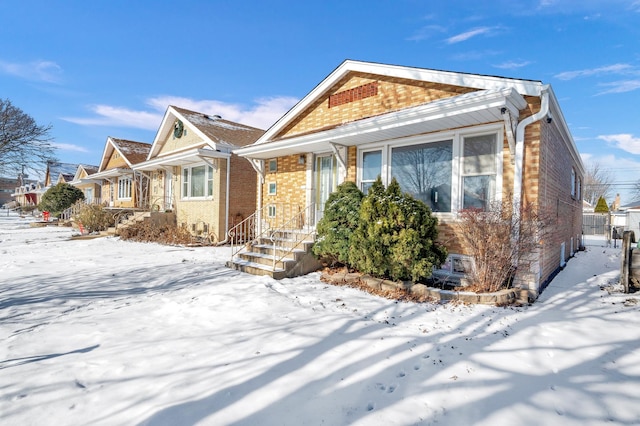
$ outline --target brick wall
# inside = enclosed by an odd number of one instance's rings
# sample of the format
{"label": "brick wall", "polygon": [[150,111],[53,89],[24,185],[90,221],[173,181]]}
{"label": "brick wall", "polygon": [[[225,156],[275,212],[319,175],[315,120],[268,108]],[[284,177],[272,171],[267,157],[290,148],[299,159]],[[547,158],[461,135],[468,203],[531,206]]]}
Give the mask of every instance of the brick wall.
{"label": "brick wall", "polygon": [[[342,79],[327,93],[311,105],[292,122],[281,131],[274,139],[287,137],[332,127],[359,119],[375,116],[409,107],[423,104],[436,100],[475,91],[471,88],[387,77],[362,73],[350,73]],[[378,82],[378,94],[334,107],[329,108],[329,95],[366,85],[373,82]]]}
{"label": "brick wall", "polygon": [[257,174],[248,160],[233,154],[231,160],[231,169],[229,202],[230,226],[232,226],[255,212],[256,208],[257,178]]}

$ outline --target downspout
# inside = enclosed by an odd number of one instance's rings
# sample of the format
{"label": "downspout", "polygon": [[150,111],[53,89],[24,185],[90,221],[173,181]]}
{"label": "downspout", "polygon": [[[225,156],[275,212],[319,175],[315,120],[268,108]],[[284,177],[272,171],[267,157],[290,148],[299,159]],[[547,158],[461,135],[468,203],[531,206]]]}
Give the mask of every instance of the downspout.
{"label": "downspout", "polygon": [[228,236],[229,229],[229,225],[228,221],[229,217],[229,209],[230,187],[230,155],[227,159],[226,183],[225,210],[225,236],[224,240],[218,242],[215,246],[225,245],[229,240],[229,234]]}
{"label": "downspout", "polygon": [[[512,238],[512,245],[517,251],[517,243],[520,237],[520,231],[519,226],[522,203],[523,171],[525,128],[529,125],[542,119],[549,113],[549,85],[544,85],[541,90],[541,108],[537,113],[524,119],[518,123],[516,130],[515,162],[514,169],[512,216],[513,233]],[[514,266],[517,267],[517,255],[514,261]]]}

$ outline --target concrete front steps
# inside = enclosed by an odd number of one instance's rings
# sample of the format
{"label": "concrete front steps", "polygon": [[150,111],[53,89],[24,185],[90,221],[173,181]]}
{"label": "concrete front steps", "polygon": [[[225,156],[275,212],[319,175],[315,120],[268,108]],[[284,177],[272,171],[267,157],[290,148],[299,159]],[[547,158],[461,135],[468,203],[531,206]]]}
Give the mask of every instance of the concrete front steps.
{"label": "concrete front steps", "polygon": [[151,216],[151,212],[145,211],[138,212],[133,212],[133,214],[129,216],[121,222],[116,226],[110,227],[105,231],[101,231],[100,234],[106,236],[114,236],[119,235],[120,230],[136,223],[142,222],[148,220]]}
{"label": "concrete front steps", "polygon": [[319,269],[321,265],[311,251],[314,242],[313,235],[309,236],[300,233],[287,231],[289,232],[279,232],[273,243],[270,238],[261,238],[254,242],[248,243],[247,250],[240,253],[232,260],[227,263],[227,267],[254,275],[266,275],[278,280],[281,279],[304,275]]}

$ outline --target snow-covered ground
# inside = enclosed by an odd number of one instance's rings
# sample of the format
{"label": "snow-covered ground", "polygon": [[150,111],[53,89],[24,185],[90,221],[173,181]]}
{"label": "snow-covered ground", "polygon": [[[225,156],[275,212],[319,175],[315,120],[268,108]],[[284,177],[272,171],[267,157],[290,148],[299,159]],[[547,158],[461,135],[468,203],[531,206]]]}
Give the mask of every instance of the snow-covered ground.
{"label": "snow-covered ground", "polygon": [[576,255],[532,306],[516,308],[399,303],[342,287],[334,287],[321,282],[318,274],[280,281],[248,275],[225,268],[229,248],[186,248],[126,242],[115,238],[70,240],[71,228],[31,228],[25,220],[0,210],[0,424],[6,425],[415,425],[596,425],[640,424],[640,295],[625,295],[615,288],[619,273],[619,249],[594,245]]}

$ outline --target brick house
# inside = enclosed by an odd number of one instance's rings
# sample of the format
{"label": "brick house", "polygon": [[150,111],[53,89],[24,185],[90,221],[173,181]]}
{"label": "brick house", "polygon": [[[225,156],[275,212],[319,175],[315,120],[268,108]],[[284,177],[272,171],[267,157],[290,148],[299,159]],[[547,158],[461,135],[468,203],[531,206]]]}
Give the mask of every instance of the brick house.
{"label": "brick house", "polygon": [[102,179],[96,179],[90,176],[95,174],[99,171],[99,167],[94,165],[78,165],[75,173],[73,177],[68,183],[76,187],[82,191],[85,197],[85,203],[90,204],[101,204],[101,189]]}
{"label": "brick house", "polygon": [[134,166],[134,170],[147,176],[150,183],[150,205],[153,211],[174,211],[177,224],[188,228],[193,234],[200,235],[205,234],[214,241],[225,241],[229,227],[254,212],[256,205],[256,173],[247,160],[232,154],[232,150],[255,142],[265,131],[217,117],[169,105],[146,160]]}
{"label": "brick house", "polygon": [[554,92],[549,85],[536,81],[346,60],[253,144],[233,152],[250,160],[259,174],[258,211],[264,218],[276,215],[280,204],[286,203],[307,211],[306,224],[313,227],[322,214],[324,203],[339,183],[347,180],[355,182],[365,192],[378,175],[386,185],[395,177],[403,190],[428,204],[439,220],[440,238],[451,254],[447,267],[464,264],[465,251],[455,234],[456,213],[467,208],[485,208],[492,202],[512,198],[515,212],[526,202],[556,213],[552,236],[541,241],[532,266],[529,271],[519,271],[518,282],[535,298],[578,248],[581,234],[581,190],[584,168]]}
{"label": "brick house", "polygon": [[151,148],[151,144],[110,137],[108,137],[105,146],[98,171],[88,176],[94,183],[100,182],[100,194],[96,194],[105,206],[115,208],[146,208],[148,203],[148,181],[145,175],[134,172],[133,166],[145,160]]}

